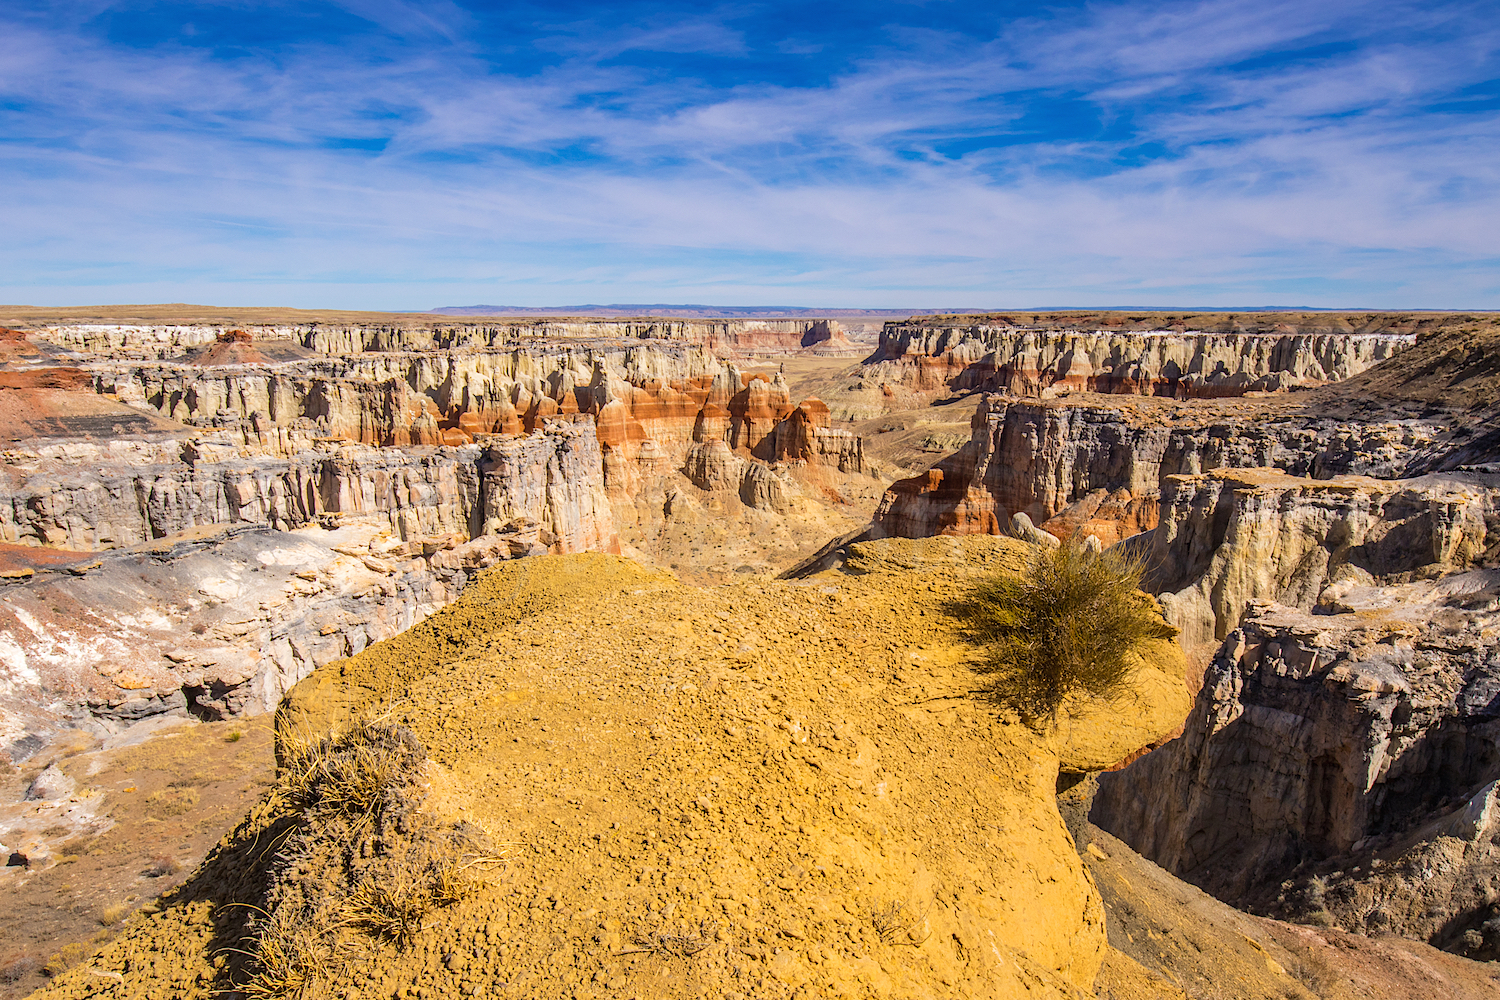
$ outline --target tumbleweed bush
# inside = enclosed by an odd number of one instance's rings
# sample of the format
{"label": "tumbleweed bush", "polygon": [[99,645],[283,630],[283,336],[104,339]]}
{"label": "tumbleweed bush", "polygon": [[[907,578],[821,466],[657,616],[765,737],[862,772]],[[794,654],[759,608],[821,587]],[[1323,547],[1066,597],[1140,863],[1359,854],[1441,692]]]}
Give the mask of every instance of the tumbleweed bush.
{"label": "tumbleweed bush", "polygon": [[978,584],[957,608],[973,638],[987,650],[981,670],[992,676],[991,692],[1033,725],[1053,721],[1066,697],[1075,693],[1107,698],[1117,694],[1131,669],[1131,656],[1145,642],[1176,637],[1178,630],[1165,621],[1150,599],[1138,591],[1144,565],[1138,560],[1107,551],[1097,554],[1074,542],[1054,547],[1035,546],[1023,574],[995,576]]}

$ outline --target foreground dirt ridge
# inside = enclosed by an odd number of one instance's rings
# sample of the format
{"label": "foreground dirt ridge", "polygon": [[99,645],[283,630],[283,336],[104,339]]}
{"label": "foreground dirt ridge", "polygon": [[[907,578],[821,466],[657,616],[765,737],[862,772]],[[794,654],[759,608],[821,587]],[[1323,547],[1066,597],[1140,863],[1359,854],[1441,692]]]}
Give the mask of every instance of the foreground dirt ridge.
{"label": "foreground dirt ridge", "polygon": [[[1090,992],[1107,951],[1102,905],[1056,809],[1057,772],[1119,759],[1171,729],[1187,708],[1180,654],[1170,642],[1151,648],[1126,699],[1106,713],[1079,705],[1063,739],[1042,739],[975,698],[970,656],[945,608],[976,571],[1015,571],[1025,554],[1018,542],[984,538],[856,545],[845,571],[798,584],[765,580],[699,591],[630,561],[604,556],[541,557],[489,571],[453,605],[404,634],[318,672],[291,692],[277,721],[282,733],[318,733],[366,717],[409,728],[431,757],[424,813],[434,825],[462,820],[489,852],[478,892],[429,918],[408,951],[358,933],[345,934],[329,980],[338,995],[651,996],[1076,996]],[[273,798],[262,803],[181,891],[137,918],[95,958],[58,978],[41,996],[142,996],[166,983],[177,996],[204,996],[252,972],[221,946],[245,933],[257,889],[249,847],[297,821]],[[307,878],[338,881],[338,871],[315,870]]]}

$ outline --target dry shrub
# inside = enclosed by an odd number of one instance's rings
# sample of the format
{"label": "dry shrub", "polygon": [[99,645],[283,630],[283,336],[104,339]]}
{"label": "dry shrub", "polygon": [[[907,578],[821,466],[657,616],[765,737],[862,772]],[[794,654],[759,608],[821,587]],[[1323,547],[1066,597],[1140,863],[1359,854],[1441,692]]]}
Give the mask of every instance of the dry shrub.
{"label": "dry shrub", "polygon": [[181,865],[173,857],[166,855],[154,857],[146,868],[142,870],[141,874],[147,877],[156,878],[175,874],[181,870]]}
{"label": "dry shrub", "polygon": [[438,906],[447,906],[459,903],[475,895],[482,886],[482,882],[468,871],[468,867],[452,860],[438,863],[432,882],[432,899]]}
{"label": "dry shrub", "polygon": [[364,884],[351,895],[346,912],[348,921],[357,926],[361,926],[394,943],[401,948],[406,948],[423,928],[424,919],[434,904],[433,895],[427,887],[410,884],[410,879],[402,879],[406,884],[397,886]]}
{"label": "dry shrub", "polygon": [[1149,598],[1139,592],[1143,563],[1110,551],[1096,554],[1073,542],[1054,547],[1034,546],[1027,570],[1019,576],[1003,575],[981,582],[956,609],[976,640],[988,648],[982,670],[993,675],[992,691],[1031,724],[1051,722],[1065,699],[1074,693],[1107,698],[1117,693],[1131,670],[1131,655],[1143,642],[1175,638],[1178,630],[1165,621]]}
{"label": "dry shrub", "polygon": [[280,790],[290,806],[316,814],[340,813],[361,825],[371,820],[393,794],[412,779],[425,757],[425,751],[409,730],[366,721],[350,729],[312,738],[278,733],[277,748]]}
{"label": "dry shrub", "polygon": [[86,944],[74,942],[66,945],[58,952],[53,954],[44,965],[42,971],[49,976],[56,976],[81,961],[89,955],[90,949]]}
{"label": "dry shrub", "polygon": [[33,955],[29,954],[11,955],[0,962],[0,984],[13,984],[41,970],[43,966],[42,960]]}
{"label": "dry shrub", "polygon": [[367,720],[348,729],[314,737],[277,733],[278,783],[273,798],[288,824],[267,854],[264,907],[256,907],[246,951],[252,959],[250,979],[237,987],[253,998],[315,996],[363,947],[349,931],[361,931],[370,938],[408,948],[433,910],[469,898],[481,885],[466,869],[498,859],[480,857],[462,865],[461,858],[480,844],[466,824],[446,828],[419,811],[426,791],[422,780],[426,751],[407,728]]}
{"label": "dry shrub", "polygon": [[898,900],[891,900],[874,908],[871,913],[871,924],[880,940],[887,944],[907,944],[911,942],[904,940],[908,931],[922,919],[913,915],[905,903]]}
{"label": "dry shrub", "polygon": [[238,987],[239,991],[253,1000],[294,1000],[315,994],[320,984],[328,979],[334,958],[332,946],[324,933],[309,927],[290,926],[288,921],[274,920],[258,940],[255,952],[256,972],[252,978]]}
{"label": "dry shrub", "polygon": [[1341,979],[1325,955],[1310,946],[1293,952],[1287,970],[1291,976],[1312,993],[1321,997],[1328,993]]}

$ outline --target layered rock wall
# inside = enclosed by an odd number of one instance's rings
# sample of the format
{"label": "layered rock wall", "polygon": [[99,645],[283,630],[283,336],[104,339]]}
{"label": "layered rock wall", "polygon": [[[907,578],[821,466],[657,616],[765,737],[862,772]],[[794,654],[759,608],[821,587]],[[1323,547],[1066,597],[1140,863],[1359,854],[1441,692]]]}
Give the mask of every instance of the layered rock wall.
{"label": "layered rock wall", "polygon": [[[1274,467],[1295,475],[1323,477],[1342,474],[1397,476],[1431,451],[1442,427],[1419,420],[1339,421],[1296,415],[1267,420],[1235,419],[1233,413],[1214,415],[1183,414],[1186,420],[1098,405],[1026,401],[996,394],[985,397],[972,420],[970,443],[923,474],[891,485],[875,515],[876,530],[890,536],[919,537],[934,534],[999,533],[1015,513],[1024,513],[1035,523],[1042,524],[1098,491],[1129,493],[1123,504],[1140,529],[1154,524],[1151,510],[1168,477],[1220,468]],[[1081,518],[1068,517],[1057,529],[1070,531]]]}
{"label": "layered rock wall", "polygon": [[1147,586],[1159,596],[1170,619],[1183,630],[1182,642],[1190,649],[1220,643],[1237,626],[1242,609],[1252,600],[1265,599],[1308,610],[1314,608],[1329,584],[1350,581],[1402,582],[1415,576],[1435,577],[1493,559],[1500,551],[1500,484],[1492,476],[1444,474],[1409,480],[1382,480],[1351,475],[1316,481],[1268,469],[1219,470],[1194,476],[1167,476],[1164,482],[1160,523],[1151,535],[1147,558]]}
{"label": "layered rock wall", "polygon": [[1335,923],[1352,932],[1404,934],[1479,958],[1499,958],[1500,837],[1500,667],[1494,640],[1500,573],[1481,570],[1386,588],[1345,580],[1323,609],[1342,613],[1313,615],[1271,602],[1253,602],[1214,658],[1182,736],[1101,782],[1091,818],[1158,864],[1236,904],[1285,917]]}
{"label": "layered rock wall", "polygon": [[[404,544],[374,523],[291,531],[248,525],[185,537],[161,546],[96,554],[67,553],[60,565],[40,562],[29,576],[7,580],[0,608],[0,753],[16,754],[15,748],[64,724],[106,734],[166,716],[221,718],[271,711],[288,688],[317,667],[352,654],[404,630],[453,600],[480,567],[510,554],[493,552],[492,541],[433,552],[430,546]],[[12,572],[20,554],[9,553]]]}
{"label": "layered rock wall", "polygon": [[1415,335],[1403,333],[1251,333],[1247,332],[1032,330],[1002,324],[887,323],[866,379],[907,385],[918,390],[997,391],[1030,396],[1057,389],[1172,396],[1177,398],[1235,396],[1250,391],[1273,391],[1304,384],[1341,380],[1362,371],[1415,342]]}
{"label": "layered rock wall", "polygon": [[[508,347],[533,344],[578,341],[665,341],[697,346],[713,351],[745,354],[802,352],[853,355],[858,349],[837,321],[820,319],[756,320],[709,320],[649,318],[617,320],[568,319],[564,318],[357,324],[239,324],[253,339],[289,341],[322,354],[344,356],[368,352],[399,352]],[[216,324],[165,325],[76,324],[44,327],[36,333],[51,344],[92,354],[153,360],[173,357],[188,349],[210,343],[230,328]]]}
{"label": "layered rock wall", "polygon": [[257,450],[294,457],[334,439],[382,447],[463,446],[486,436],[529,433],[554,416],[590,418],[596,427],[605,482],[614,498],[635,497],[644,481],[677,469],[699,468],[705,447],[718,441],[741,460],[735,491],[749,503],[784,512],[787,501],[777,493],[785,472],[757,468],[757,463],[826,469],[849,475],[864,471],[860,438],[831,424],[828,408],[815,399],[796,405],[782,376],[750,375],[698,348],[635,347],[369,354],[343,360],[208,368],[179,364],[138,365],[97,371],[99,391],[181,422],[215,428]]}
{"label": "layered rock wall", "polygon": [[8,480],[0,505],[0,541],[89,551],[125,547],[208,525],[261,524],[278,528],[361,519],[384,522],[404,540],[438,536],[471,537],[521,521],[537,524],[552,537],[545,547],[561,552],[609,549],[614,532],[606,497],[599,446],[591,423],[557,419],[532,434],[489,444],[386,449],[332,442],[285,457],[257,453],[222,440],[160,438],[104,444],[74,442],[42,447],[24,459],[17,456],[3,470]]}
{"label": "layered rock wall", "polygon": [[735,450],[765,461],[825,461],[845,471],[860,471],[860,447],[850,432],[832,429],[827,408],[814,400],[796,406],[782,377],[751,376],[697,348],[551,349],[367,355],[341,360],[206,369],[179,364],[96,367],[95,385],[102,393],[186,424],[221,426],[240,420],[266,446],[269,433],[301,430],[301,438],[323,436],[385,447],[467,443],[482,434],[516,434],[534,430],[540,421],[555,415],[588,414],[595,419],[603,446],[635,462],[644,446],[648,458],[680,462],[692,443],[722,436]]}

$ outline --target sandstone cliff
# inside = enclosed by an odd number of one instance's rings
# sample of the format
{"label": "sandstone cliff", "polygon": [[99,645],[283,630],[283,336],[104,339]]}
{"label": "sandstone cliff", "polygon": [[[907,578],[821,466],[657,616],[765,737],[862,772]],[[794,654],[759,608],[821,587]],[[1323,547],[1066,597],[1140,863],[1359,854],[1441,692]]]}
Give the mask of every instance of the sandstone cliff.
{"label": "sandstone cliff", "polygon": [[1350,475],[1315,481],[1265,469],[1223,469],[1194,476],[1168,476],[1162,497],[1161,520],[1145,547],[1148,589],[1159,595],[1170,619],[1183,630],[1182,642],[1189,649],[1220,643],[1237,625],[1243,608],[1253,599],[1269,599],[1311,611],[1330,584],[1403,582],[1418,577],[1435,577],[1494,559],[1500,552],[1500,480],[1485,474],[1441,474],[1409,480],[1381,480]]}
{"label": "sandstone cliff", "polygon": [[1231,396],[1349,378],[1415,342],[1415,335],[1395,332],[1216,332],[1157,330],[1138,332],[1067,329],[1036,330],[995,323],[940,325],[930,322],[887,325],[865,378],[878,384],[894,383],[918,390],[1001,391],[1028,397],[1059,389],[1172,396],[1179,398]]}
{"label": "sandstone cliff", "polygon": [[827,407],[812,399],[795,405],[781,376],[751,375],[699,349],[657,345],[647,348],[580,348],[536,347],[506,351],[472,350],[366,355],[343,360],[203,369],[194,365],[95,366],[99,391],[181,422],[224,428],[250,444],[283,452],[306,449],[324,436],[384,447],[465,444],[486,433],[511,435],[534,431],[550,416],[588,416],[596,423],[610,488],[632,494],[641,477],[683,467],[693,444],[721,440],[747,460],[828,466],[846,474],[863,471],[859,442],[849,431],[832,428]]}
{"label": "sandstone cliff", "polygon": [[1253,602],[1212,662],[1182,737],[1101,781],[1092,818],[1162,866],[1241,906],[1363,933],[1399,933],[1480,959],[1500,959],[1500,670],[1493,657],[1499,575],[1481,570],[1381,588],[1353,575],[1324,593],[1324,614],[1312,615],[1269,602]]}
{"label": "sandstone cliff", "polygon": [[546,546],[560,552],[609,547],[614,532],[605,491],[599,446],[591,424],[557,419],[529,435],[478,445],[384,449],[327,441],[287,457],[266,456],[220,432],[185,438],[160,433],[104,442],[81,441],[45,442],[9,453],[0,498],[0,541],[82,550],[116,549],[208,525],[259,524],[282,528],[365,519],[386,524],[405,541],[457,534],[465,540],[524,520],[539,526],[551,537]]}
{"label": "sandstone cliff", "polygon": [[[507,347],[539,343],[606,341],[669,341],[736,355],[806,353],[854,356],[860,351],[836,319],[726,320],[648,318],[611,320],[603,319],[536,318],[478,322],[414,320],[404,323],[239,324],[254,341],[285,341],[319,353],[344,356],[366,352],[395,352]],[[234,328],[207,323],[150,326],[98,323],[46,325],[36,332],[50,344],[98,355],[155,360],[170,358],[192,348],[208,344]]]}
{"label": "sandstone cliff", "polygon": [[[1169,477],[1220,468],[1270,466],[1301,476],[1326,477],[1347,473],[1395,478],[1430,461],[1449,424],[1418,419],[1340,420],[1311,415],[1277,402],[1172,404],[1164,401],[1140,401],[1118,406],[1089,401],[1024,401],[997,394],[985,396],[973,418],[970,442],[923,474],[892,484],[873,519],[878,532],[900,537],[1001,531],[1016,512],[1041,525],[1094,494],[1126,492],[1105,514],[1112,525],[1097,524],[1090,532],[1114,540],[1155,525],[1155,506]],[[1073,510],[1051,527],[1069,533],[1100,513],[1098,497],[1090,510]]]}
{"label": "sandstone cliff", "polygon": [[[65,725],[104,735],[147,720],[169,715],[217,718],[270,711],[288,688],[317,667],[402,631],[454,598],[467,580],[463,571],[432,567],[429,560],[402,554],[387,534],[367,526],[286,533],[263,528],[201,533],[156,547],[102,555],[62,552],[52,564],[30,562],[30,574],[3,587],[0,616],[0,747],[12,757],[18,741],[36,740]],[[10,550],[5,565],[12,570],[26,561],[27,552]]]}

